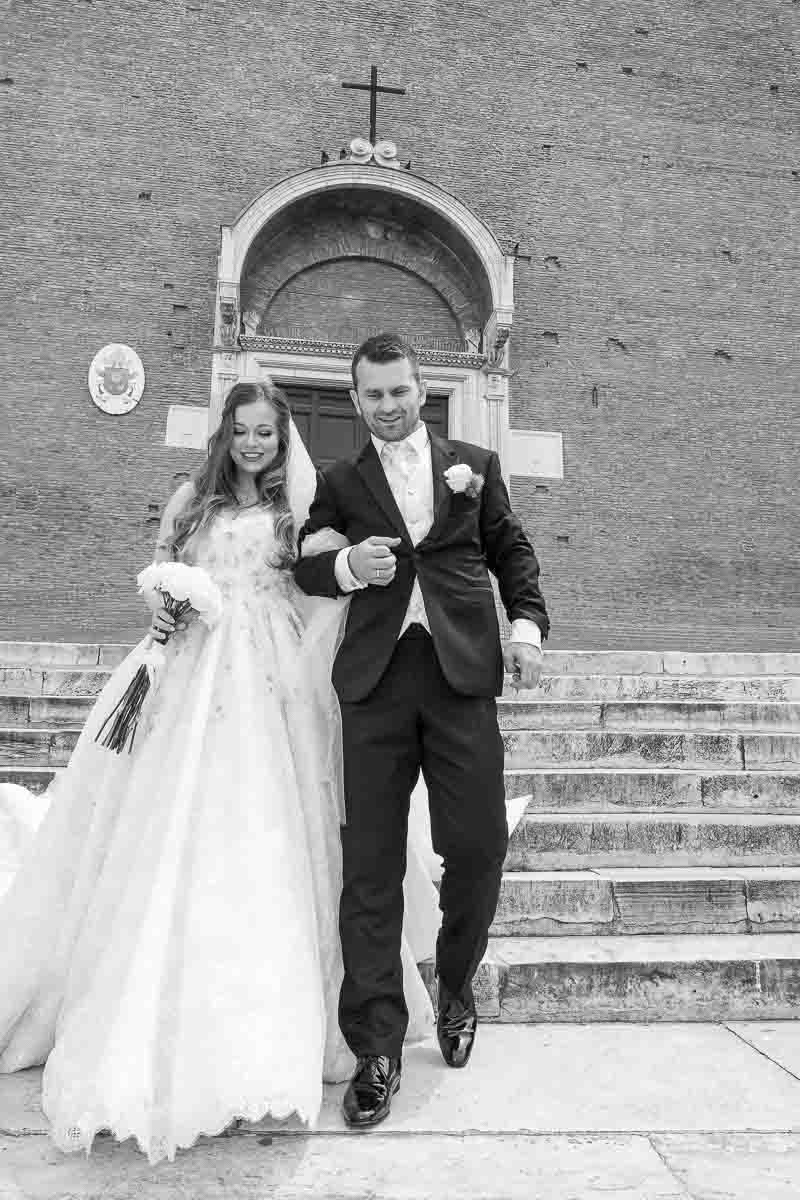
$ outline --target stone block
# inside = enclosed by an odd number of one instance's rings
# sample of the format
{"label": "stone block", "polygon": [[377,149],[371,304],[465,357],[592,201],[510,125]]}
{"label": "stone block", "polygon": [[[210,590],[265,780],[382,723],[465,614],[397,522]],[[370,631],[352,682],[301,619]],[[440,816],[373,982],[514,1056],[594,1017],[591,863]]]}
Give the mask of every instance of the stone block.
{"label": "stone block", "polygon": [[97,668],[80,671],[66,668],[44,669],[42,674],[41,687],[42,694],[48,696],[94,696],[100,692],[110,677],[110,671]]}
{"label": "stone block", "polygon": [[611,883],[589,872],[555,873],[508,873],[504,875],[497,909],[492,928],[493,935],[548,934],[562,932],[602,932],[611,927],[614,919],[614,908]]}
{"label": "stone block", "polygon": [[765,876],[745,879],[747,916],[755,929],[768,929],[772,931],[800,931],[800,869],[793,878]]}
{"label": "stone block", "polygon": [[58,768],[40,767],[26,767],[0,766],[0,783],[10,783],[25,787],[30,791],[38,795],[45,791],[58,772]]}
{"label": "stone block", "polygon": [[800,703],[788,701],[764,703],[752,701],[696,700],[610,700],[602,702],[583,700],[535,700],[517,701],[503,698],[497,707],[501,729],[553,730],[602,728],[613,731],[729,731],[800,732]]}
{"label": "stone block", "polygon": [[30,699],[26,697],[0,695],[0,727],[9,726],[27,726],[30,721]]}
{"label": "stone block", "polygon": [[800,675],[800,653],[790,652],[753,653],[748,652],[681,653],[667,650],[663,655],[663,669],[666,673],[692,675],[720,675],[725,676],[748,675],[753,676]]}
{"label": "stone block", "polygon": [[800,771],[800,732],[794,734],[788,733],[764,734],[743,734],[744,766],[749,770],[769,769],[774,770],[788,769]]}
{"label": "stone block", "polygon": [[0,761],[6,766],[66,766],[79,735],[77,730],[54,731],[50,729],[22,728],[0,730]]}
{"label": "stone block", "polygon": [[30,667],[35,665],[46,666],[62,665],[93,666],[98,662],[100,647],[96,644],[88,644],[69,642],[7,642],[0,642],[0,665],[20,665]]}
{"label": "stone block", "polygon": [[758,730],[770,732],[800,730],[800,704],[793,702],[762,703],[749,701],[695,700],[677,700],[679,701],[609,702],[602,706],[601,725],[608,729],[621,729],[702,730],[709,731]]}
{"label": "stone block", "polygon": [[745,771],[734,774],[725,773],[700,776],[701,807],[708,810],[753,812],[760,811],[800,811],[800,774],[763,771]]}
{"label": "stone block", "polygon": [[613,878],[614,906],[617,912],[616,933],[667,933],[748,932],[748,915],[745,899],[745,884],[743,880],[709,875],[699,869],[695,875],[675,873],[663,878]]}
{"label": "stone block", "polygon": [[696,772],[680,770],[661,771],[633,770],[574,770],[542,769],[537,771],[507,770],[505,776],[507,796],[531,795],[529,810],[557,810],[598,811],[647,808],[669,810],[702,808],[701,793],[702,776]]}
{"label": "stone block", "polygon": [[[713,935],[547,938],[502,938],[489,945],[493,957],[502,963],[500,1006],[502,1021],[709,1021],[788,1018],[800,1013],[800,956],[796,938],[789,934],[739,935],[726,933]],[[769,948],[778,946],[779,953],[770,959]]]}
{"label": "stone block", "polygon": [[501,729],[519,729],[530,730],[545,729],[562,730],[570,728],[583,729],[594,727],[600,728],[603,707],[600,703],[573,701],[566,702],[556,701],[525,702],[501,700],[498,705],[498,720]]}
{"label": "stone block", "polygon": [[603,675],[544,674],[536,688],[516,692],[507,681],[503,694],[504,698],[526,702],[544,699],[555,701],[587,701],[600,702],[633,700],[668,702],[683,700],[704,701],[734,701],[777,702],[800,701],[800,675],[750,676],[686,676],[678,674],[633,675],[629,674]]}
{"label": "stone block", "polygon": [[581,765],[597,767],[681,767],[689,769],[739,769],[742,765],[740,735],[727,733],[660,732],[552,731],[517,730],[504,732],[503,737],[506,754],[506,766],[512,769]]}
{"label": "stone block", "polygon": [[599,867],[632,866],[733,866],[741,864],[791,866],[800,863],[800,817],[779,815],[608,813],[578,814],[527,813],[512,833],[506,859],[506,871],[573,870]]}
{"label": "stone block", "polygon": [[107,668],[113,668],[121,664],[134,647],[134,644],[129,644],[101,644],[99,650],[98,665]]}
{"label": "stone block", "polygon": [[698,1200],[792,1200],[798,1195],[798,1181],[800,1177],[800,1140],[795,1133],[712,1132],[697,1133],[653,1134],[649,1140],[673,1178],[685,1189],[683,1195]]}
{"label": "stone block", "polygon": [[578,651],[556,650],[544,650],[544,671],[549,674],[594,675],[614,676],[621,675],[660,674],[663,670],[663,653],[656,651],[640,650]]}
{"label": "stone block", "polygon": [[[500,983],[499,974],[500,968],[492,959],[491,955],[488,951],[471,982],[478,1016],[487,1019],[496,1019],[500,1013],[499,987]],[[429,960],[419,964],[420,973],[436,1010],[438,999],[434,960]]]}
{"label": "stone block", "polygon": [[32,724],[51,725],[69,725],[74,728],[82,727],[94,703],[94,696],[84,697],[58,696],[34,698],[30,700],[30,709],[29,718]]}
{"label": "stone block", "polygon": [[42,675],[40,670],[22,666],[0,666],[0,695],[38,695],[41,690]]}

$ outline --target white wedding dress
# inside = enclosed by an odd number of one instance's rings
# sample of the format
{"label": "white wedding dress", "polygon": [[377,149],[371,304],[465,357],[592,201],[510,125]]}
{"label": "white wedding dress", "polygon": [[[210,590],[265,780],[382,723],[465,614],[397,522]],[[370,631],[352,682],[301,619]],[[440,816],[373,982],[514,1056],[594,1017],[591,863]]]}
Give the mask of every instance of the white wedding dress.
{"label": "white wedding dress", "polygon": [[[170,641],[156,691],[147,698],[132,754],[115,754],[94,742],[95,734],[141,663],[145,641],[116,670],[93,709],[69,765],[49,791],[49,808],[0,907],[0,1070],[8,1072],[44,1062],[43,1106],[59,1148],[89,1148],[99,1129],[109,1129],[120,1140],[133,1136],[153,1162],[224,1128],[233,1120],[297,1115],[313,1126],[320,1108],[323,1082],[346,1079],[355,1063],[338,1030],[337,1007],[342,968],[338,924],[341,860],[330,707],[303,644],[305,602],[290,573],[269,565],[275,544],[269,512],[256,508],[217,516],[206,532],[193,538],[183,558],[205,567],[224,592],[225,615],[211,632],[197,620]],[[433,1020],[431,1002],[414,963],[432,955],[438,918],[436,889],[411,838],[402,965],[412,1041],[429,1036]]]}

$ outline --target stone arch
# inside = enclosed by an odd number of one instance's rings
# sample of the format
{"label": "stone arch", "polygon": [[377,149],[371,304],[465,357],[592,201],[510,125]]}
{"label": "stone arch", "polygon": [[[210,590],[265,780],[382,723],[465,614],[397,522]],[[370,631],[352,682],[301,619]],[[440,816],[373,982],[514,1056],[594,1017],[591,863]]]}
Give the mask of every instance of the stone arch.
{"label": "stone arch", "polygon": [[[241,315],[240,288],[248,257],[256,241],[271,229],[278,238],[294,210],[310,199],[367,193],[406,202],[425,214],[425,226],[441,247],[480,266],[480,281],[488,300],[481,329],[481,346],[487,356],[495,359],[501,356],[513,322],[513,257],[505,255],[491,230],[464,204],[443,189],[411,173],[343,162],[313,169],[291,177],[268,189],[243,211],[230,226],[222,226],[218,273],[218,298],[215,343],[217,347],[232,350],[237,344]],[[465,297],[451,284],[449,297],[443,293],[455,312],[466,311]],[[397,247],[380,248],[386,258],[397,253]]]}
{"label": "stone arch", "polygon": [[[214,427],[229,387],[241,376],[272,374],[284,380],[305,380],[346,388],[353,341],[259,335],[259,304],[302,271],[344,256],[359,257],[412,273],[437,293],[455,319],[459,339],[433,337],[431,345],[416,345],[428,382],[449,393],[450,435],[497,449],[503,463],[510,434],[508,396],[508,341],[513,319],[514,256],[506,255],[489,227],[455,196],[411,172],[343,161],[299,173],[266,190],[221,231],[212,362],[210,421]],[[326,212],[329,225],[303,247],[286,234],[304,214]],[[353,227],[353,221],[374,222],[376,212],[389,231]],[[396,217],[403,226],[403,237],[393,239],[390,229]],[[351,214],[349,220],[335,218],[337,210]]]}

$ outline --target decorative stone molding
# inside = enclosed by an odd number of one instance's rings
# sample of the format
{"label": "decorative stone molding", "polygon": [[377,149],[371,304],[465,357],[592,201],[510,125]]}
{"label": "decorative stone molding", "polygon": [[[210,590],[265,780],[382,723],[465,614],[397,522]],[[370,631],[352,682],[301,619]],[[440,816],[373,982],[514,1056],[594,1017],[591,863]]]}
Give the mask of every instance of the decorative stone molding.
{"label": "decorative stone molding", "polygon": [[[357,343],[331,342],[268,336],[248,336],[242,335],[238,341],[242,349],[249,352],[294,353],[301,355],[317,355],[328,358],[340,358],[351,359],[357,348]],[[481,369],[485,364],[487,359],[482,355],[453,351],[443,351],[421,347],[415,347],[420,363],[432,365],[462,367],[472,370]]]}

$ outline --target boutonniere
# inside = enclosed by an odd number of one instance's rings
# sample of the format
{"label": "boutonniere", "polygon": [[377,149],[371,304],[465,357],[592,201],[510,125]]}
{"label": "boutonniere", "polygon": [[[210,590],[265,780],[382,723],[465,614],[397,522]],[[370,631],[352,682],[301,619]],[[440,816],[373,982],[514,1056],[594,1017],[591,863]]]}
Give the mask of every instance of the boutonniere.
{"label": "boutonniere", "polygon": [[473,472],[468,464],[461,463],[452,466],[444,472],[444,478],[451,491],[455,494],[463,494],[472,499],[476,499],[480,496],[485,481],[483,476]]}

